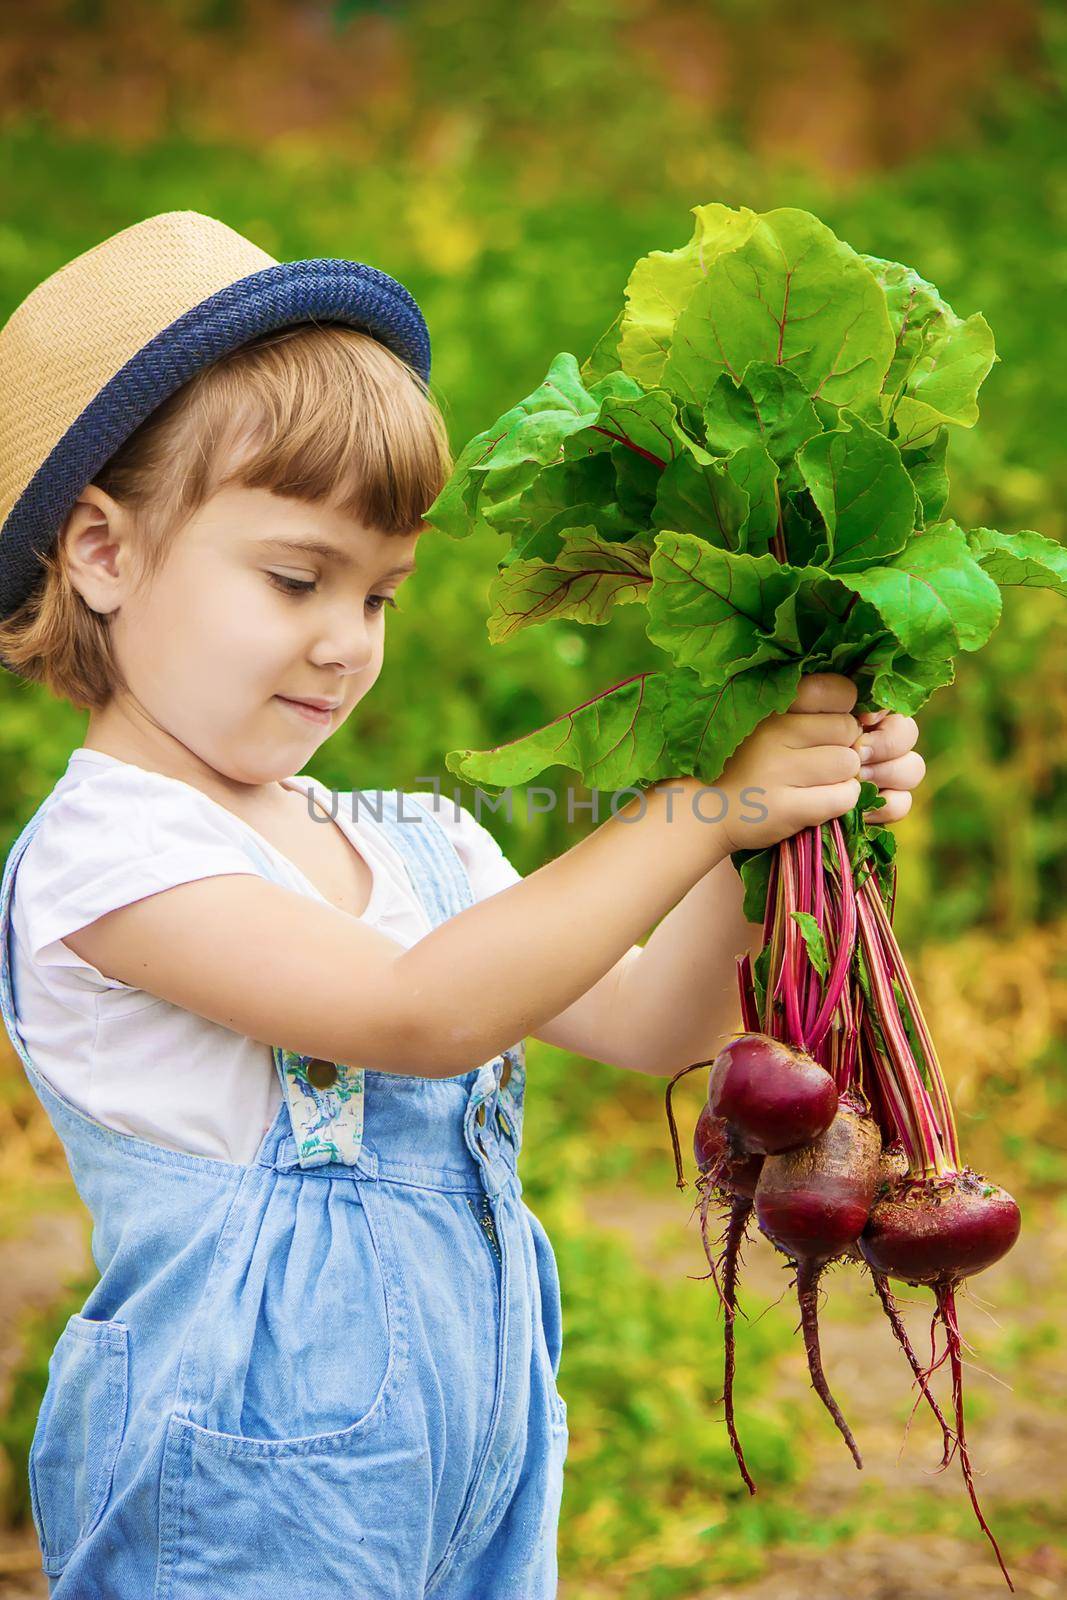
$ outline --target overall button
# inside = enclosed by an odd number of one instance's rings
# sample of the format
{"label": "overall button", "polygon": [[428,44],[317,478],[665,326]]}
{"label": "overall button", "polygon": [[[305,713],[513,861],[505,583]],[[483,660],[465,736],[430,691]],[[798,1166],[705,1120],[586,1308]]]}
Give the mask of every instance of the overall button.
{"label": "overall button", "polygon": [[335,1063],[319,1058],[314,1058],[308,1062],[305,1070],[307,1078],[314,1088],[321,1090],[326,1090],[334,1086],[338,1078],[338,1071]]}

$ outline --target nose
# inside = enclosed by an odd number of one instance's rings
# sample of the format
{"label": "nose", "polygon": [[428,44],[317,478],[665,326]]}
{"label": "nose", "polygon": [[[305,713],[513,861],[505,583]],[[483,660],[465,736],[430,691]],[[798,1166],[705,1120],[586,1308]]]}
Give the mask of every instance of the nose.
{"label": "nose", "polygon": [[371,622],[359,611],[355,615],[350,607],[333,617],[327,627],[321,628],[309,656],[317,665],[333,667],[349,673],[364,671],[375,664],[381,652],[380,636],[374,632]]}

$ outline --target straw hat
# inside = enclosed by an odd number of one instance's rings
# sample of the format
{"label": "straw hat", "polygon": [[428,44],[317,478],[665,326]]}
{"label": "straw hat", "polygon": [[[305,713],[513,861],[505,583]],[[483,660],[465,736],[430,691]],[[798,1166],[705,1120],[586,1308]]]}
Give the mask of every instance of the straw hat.
{"label": "straw hat", "polygon": [[150,413],[200,369],[262,332],[308,320],[343,322],[372,334],[429,381],[431,342],[418,304],[400,283],[375,267],[339,257],[280,262],[220,221],[194,211],[173,211],[150,217],[106,239],[49,276],[26,297],[0,331],[0,617],[7,619],[30,594],[42,570],[35,556],[50,549],[83,488]]}

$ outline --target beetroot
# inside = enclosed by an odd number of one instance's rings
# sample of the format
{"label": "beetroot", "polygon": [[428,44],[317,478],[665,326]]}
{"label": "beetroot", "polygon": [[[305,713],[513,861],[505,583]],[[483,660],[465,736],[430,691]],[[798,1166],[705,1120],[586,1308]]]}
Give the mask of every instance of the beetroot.
{"label": "beetroot", "polygon": [[757,1219],[764,1234],[779,1248],[792,1257],[827,1261],[860,1237],[869,1216],[877,1182],[881,1145],[879,1130],[856,1097],[844,1095],[829,1129],[804,1148],[765,1158],[755,1197]]}
{"label": "beetroot", "polygon": [[822,1369],[817,1316],[818,1281],[826,1265],[859,1237],[866,1223],[875,1192],[882,1146],[879,1129],[854,1091],[841,1096],[832,1125],[808,1147],[766,1158],[754,1198],[757,1220],[763,1233],[796,1263],[796,1284],[809,1371],[813,1386],[844,1437],[858,1468],[863,1466],[856,1443],[830,1391]]}
{"label": "beetroot", "polygon": [[1020,1233],[1021,1219],[1018,1205],[1005,1190],[967,1169],[943,1179],[901,1178],[875,1206],[858,1245],[872,1270],[914,1285],[936,1285],[943,1280],[964,1278],[990,1267],[1013,1247]]}
{"label": "beetroot", "polygon": [[694,1156],[701,1173],[709,1173],[714,1184],[731,1194],[753,1198],[763,1163],[763,1157],[759,1155],[747,1155],[739,1152],[731,1131],[723,1120],[713,1115],[707,1103],[701,1109],[694,1136]]}
{"label": "beetroot", "polygon": [[831,1074],[804,1052],[763,1034],[748,1032],[730,1041],[715,1059],[709,1078],[708,1103],[712,1113],[728,1122],[743,1152],[772,1155],[807,1144],[829,1127],[837,1107],[838,1092]]}

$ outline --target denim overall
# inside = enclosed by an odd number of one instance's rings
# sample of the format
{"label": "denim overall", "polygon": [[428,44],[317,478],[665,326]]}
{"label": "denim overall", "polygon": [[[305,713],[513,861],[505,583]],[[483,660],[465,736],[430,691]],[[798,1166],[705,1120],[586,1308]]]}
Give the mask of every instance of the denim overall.
{"label": "denim overall", "polygon": [[[0,998],[6,1029],[64,1145],[75,1185],[93,1220],[92,1253],[101,1277],[54,1347],[28,1463],[33,1512],[51,1595],[61,1600],[305,1600],[541,1600],[557,1592],[556,1536],[568,1439],[566,1405],[556,1386],[562,1341],[559,1274],[545,1229],[523,1200],[518,1171],[525,1073],[522,1043],[473,1071],[446,1079],[387,1073],[273,1051],[284,1097],[254,1159],[246,1165],[175,1151],[107,1127],[73,1106],[38,1073],[17,1031],[9,946],[12,891],[19,860],[52,797],[48,797],[11,847],[0,884]],[[359,817],[397,847],[434,927],[473,902],[468,876],[446,833],[427,811],[412,821],[395,792],[359,791]],[[181,1062],[145,1061],[145,1071],[181,1073]],[[257,869],[272,877],[271,861],[248,841]]]}

